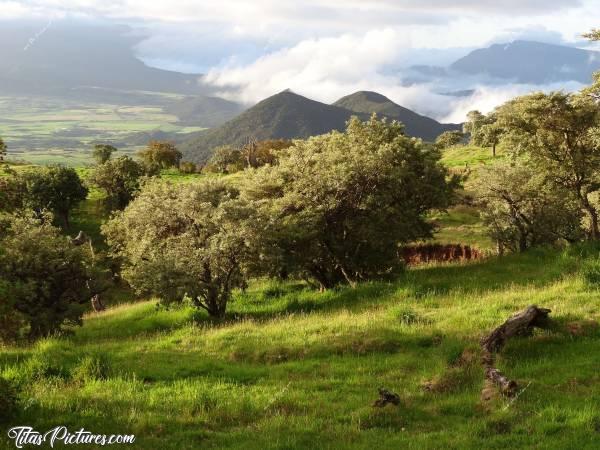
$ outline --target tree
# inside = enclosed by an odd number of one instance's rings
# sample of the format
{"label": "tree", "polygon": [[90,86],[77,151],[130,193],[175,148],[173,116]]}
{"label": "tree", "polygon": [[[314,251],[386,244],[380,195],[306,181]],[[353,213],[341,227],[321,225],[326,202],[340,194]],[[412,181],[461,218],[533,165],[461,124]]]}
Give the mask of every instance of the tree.
{"label": "tree", "polygon": [[[587,88],[583,90],[583,94],[589,96],[598,102],[600,99],[600,72],[593,73],[593,81],[592,85]],[[593,29],[589,32],[582,36],[592,41],[600,41],[600,29]]]}
{"label": "tree", "polygon": [[105,191],[107,204],[110,209],[123,209],[131,200],[139,188],[141,177],[145,174],[144,167],[126,155],[118,158],[109,160],[103,164],[96,167],[89,177],[89,182],[101,189]]}
{"label": "tree", "polygon": [[241,156],[244,162],[245,167],[257,168],[268,164],[272,165],[277,162],[277,154],[281,151],[293,146],[293,141],[286,139],[270,139],[272,140],[256,141],[252,141],[243,146],[241,152]]}
{"label": "tree", "polygon": [[247,226],[255,210],[240,199],[237,190],[220,182],[206,180],[200,183],[181,186],[175,186],[159,181],[147,184],[136,198],[127,208],[112,219],[102,229],[112,250],[113,255],[123,261],[123,276],[138,293],[156,295],[165,303],[182,301],[185,297],[189,298],[194,306],[206,310],[210,316],[219,318],[224,316],[232,289],[245,286],[245,264],[248,259],[254,239],[248,233],[251,228]]}
{"label": "tree", "polygon": [[0,162],[3,161],[7,154],[7,146],[3,140],[4,139],[0,138]]}
{"label": "tree", "polygon": [[576,200],[571,193],[548,182],[544,174],[520,161],[516,164],[497,164],[492,167],[482,168],[473,186],[482,209],[482,218],[492,238],[497,241],[500,254],[505,247],[513,251],[523,251],[533,246],[544,244],[552,244],[562,239],[572,243],[579,240],[583,234],[581,223],[582,214]]}
{"label": "tree", "polygon": [[114,146],[106,144],[95,144],[93,152],[93,156],[96,161],[97,165],[103,164],[108,161],[111,157],[117,150]]}
{"label": "tree", "polygon": [[46,210],[53,212],[56,217],[60,219],[63,225],[68,229],[70,213],[79,203],[87,198],[88,190],[78,175],[75,169],[62,166],[51,166],[49,167],[38,167],[24,171],[15,174],[17,186],[20,186],[22,206],[29,209],[39,212]]}
{"label": "tree", "polygon": [[402,267],[397,254],[399,244],[431,236],[432,226],[425,218],[429,210],[448,207],[457,181],[447,181],[448,171],[440,164],[440,152],[406,136],[402,125],[379,120],[374,116],[366,123],[353,117],[344,133],[336,131],[295,143],[294,150],[281,155],[277,165],[262,167],[250,173],[243,195],[254,202],[264,220],[261,224],[262,230],[256,233],[265,259],[272,272],[288,272],[314,280],[324,290],[344,281],[354,286],[357,281],[387,275]]}
{"label": "tree", "polygon": [[477,111],[471,111],[467,116],[467,121],[463,126],[463,132],[471,135],[470,142],[474,145],[492,148],[492,155],[496,157],[496,148],[500,141],[503,130],[501,126],[499,126],[495,113],[492,113],[486,116]]}
{"label": "tree", "polygon": [[0,176],[0,212],[12,212],[24,208],[25,190],[25,185],[23,180],[14,169],[7,167],[3,168],[4,176]]}
{"label": "tree", "polygon": [[529,158],[535,169],[543,174],[553,184],[571,193],[587,216],[589,224],[587,232],[589,239],[596,240],[600,237],[597,207],[594,200],[600,188],[600,144],[598,124],[600,123],[600,105],[587,95],[555,92],[549,94],[537,93],[519,97],[507,103],[497,110],[498,124],[506,131],[503,140],[514,154]]}
{"label": "tree", "polygon": [[151,169],[155,168],[162,169],[166,169],[174,167],[178,167],[182,157],[182,153],[177,149],[173,143],[162,141],[150,141],[146,149],[142,150],[138,153],[143,165]]}
{"label": "tree", "polygon": [[224,174],[236,172],[244,168],[244,163],[241,151],[230,146],[222,146],[216,148],[207,164],[206,169],[209,171]]}
{"label": "tree", "polygon": [[443,149],[458,145],[463,142],[464,138],[464,133],[457,130],[452,131],[447,131],[441,134],[437,137],[435,142],[439,147]]}
{"label": "tree", "polygon": [[2,337],[6,340],[16,339],[25,332],[31,339],[47,336],[59,331],[63,325],[80,325],[85,306],[90,297],[87,282],[91,277],[89,249],[84,246],[76,247],[46,218],[35,218],[30,215],[20,215],[12,214],[0,216],[0,317],[11,325],[9,329],[3,328]]}

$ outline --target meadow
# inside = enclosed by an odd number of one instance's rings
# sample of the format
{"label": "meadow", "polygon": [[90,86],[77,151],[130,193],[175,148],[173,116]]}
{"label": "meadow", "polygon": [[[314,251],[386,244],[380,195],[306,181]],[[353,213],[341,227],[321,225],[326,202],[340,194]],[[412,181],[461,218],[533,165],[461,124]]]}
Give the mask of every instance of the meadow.
{"label": "meadow", "polygon": [[[410,268],[395,281],[362,283],[355,289],[343,287],[320,293],[301,281],[254,280],[246,291],[236,291],[224,320],[212,320],[187,305],[168,309],[158,306],[157,299],[138,298],[123,286],[111,293],[111,306],[104,312],[86,314],[83,326],[70,329],[67,335],[48,338],[31,345],[0,347],[0,375],[20,386],[22,410],[17,421],[43,431],[58,425],[104,433],[136,434],[136,443],[127,448],[152,449],[232,448],[247,449],[345,448],[476,449],[482,448],[597,449],[600,436],[600,347],[599,310],[600,249],[584,245],[557,249],[535,249],[525,253],[461,263],[424,265]],[[517,397],[510,399],[497,395],[483,400],[484,377],[480,361],[479,339],[511,315],[532,304],[551,309],[552,326],[529,337],[511,340],[498,357],[498,367],[520,383]],[[467,243],[486,250],[492,247],[474,207],[462,205],[431,218],[440,226],[434,240],[446,243]],[[73,215],[73,230],[83,229],[102,248],[99,226],[104,217],[101,192],[94,190]],[[400,395],[399,406],[372,407],[381,386]],[[180,175],[171,170],[162,175],[173,183],[193,182],[202,175]],[[464,151],[454,150],[445,154],[447,165],[463,166]],[[477,158],[469,163],[474,168],[486,162]],[[0,445],[12,446],[1,433]],[[78,169],[84,179],[89,169]]]}
{"label": "meadow", "polygon": [[[83,328],[74,329],[71,336],[43,340],[30,347],[4,348],[0,354],[1,375],[22,385],[25,395],[21,422],[44,430],[56,425],[137,435],[136,448],[464,448],[512,448],[575,449],[596,448],[600,429],[598,358],[600,334],[591,322],[575,333],[572,324],[598,319],[598,289],[587,285],[579,272],[586,255],[582,248],[563,251],[541,250],[477,263],[420,267],[409,271],[394,283],[366,283],[356,289],[342,288],[319,294],[300,283],[278,283],[258,280],[245,292],[236,293],[226,320],[214,322],[186,307],[168,310],[157,308],[155,300],[123,304],[103,312],[87,314]],[[532,303],[551,308],[554,328],[509,343],[499,360],[500,367],[519,381],[522,389],[515,401],[498,397],[490,402],[480,400],[483,378],[478,359],[478,339],[513,313]],[[400,406],[372,407],[380,385],[401,395]]]}

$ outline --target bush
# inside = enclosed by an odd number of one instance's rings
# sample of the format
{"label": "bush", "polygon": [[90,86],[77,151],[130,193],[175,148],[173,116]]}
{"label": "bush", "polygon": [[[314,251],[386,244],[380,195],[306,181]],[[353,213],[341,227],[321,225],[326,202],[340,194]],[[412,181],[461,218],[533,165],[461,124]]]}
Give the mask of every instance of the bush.
{"label": "bush", "polygon": [[31,340],[51,335],[62,330],[63,325],[80,325],[85,308],[91,295],[87,284],[92,277],[90,249],[86,246],[77,247],[61,234],[59,229],[51,225],[45,217],[41,219],[16,215],[0,217],[0,313],[3,318],[8,318],[12,327],[3,329],[0,338],[7,341],[17,339],[26,333]]}
{"label": "bush", "polygon": [[107,359],[103,356],[87,356],[80,359],[78,363],[71,371],[72,380],[79,382],[84,382],[107,379],[110,369],[110,365]]}
{"label": "bush", "polygon": [[344,133],[334,132],[294,143],[293,151],[285,151],[278,155],[278,164],[265,166],[249,172],[243,195],[255,202],[263,220],[257,233],[264,263],[265,276],[283,273],[316,282],[322,290],[344,283],[355,286],[358,281],[388,277],[402,271],[403,265],[398,256],[398,245],[432,236],[433,228],[426,215],[429,211],[448,207],[459,179],[452,177],[440,162],[441,155],[438,150],[407,137],[401,124],[373,118],[365,123],[353,117]]}
{"label": "bush", "polygon": [[8,381],[0,376],[0,423],[7,423],[14,419],[18,412],[17,393],[15,387]]}

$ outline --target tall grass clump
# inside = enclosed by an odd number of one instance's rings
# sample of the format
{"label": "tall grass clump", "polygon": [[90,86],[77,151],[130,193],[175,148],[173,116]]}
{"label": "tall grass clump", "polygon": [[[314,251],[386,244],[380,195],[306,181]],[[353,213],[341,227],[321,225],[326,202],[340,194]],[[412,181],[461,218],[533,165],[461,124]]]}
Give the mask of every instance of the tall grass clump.
{"label": "tall grass clump", "polygon": [[110,364],[107,358],[103,355],[97,356],[85,356],[81,358],[71,371],[71,376],[74,381],[82,383],[93,381],[102,380],[108,378],[110,368]]}

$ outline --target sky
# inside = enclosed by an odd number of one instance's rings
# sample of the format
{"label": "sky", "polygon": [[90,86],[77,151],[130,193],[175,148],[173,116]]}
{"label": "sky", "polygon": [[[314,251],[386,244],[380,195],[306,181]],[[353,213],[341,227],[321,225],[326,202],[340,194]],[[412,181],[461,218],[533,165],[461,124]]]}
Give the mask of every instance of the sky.
{"label": "sky", "polygon": [[136,48],[137,55],[149,65],[192,73],[206,73],[206,82],[222,90],[222,95],[250,104],[287,88],[321,101],[331,102],[356,90],[376,90],[400,103],[445,120],[458,121],[469,110],[475,107],[484,110],[532,87],[511,85],[499,86],[475,85],[476,94],[468,99],[449,100],[438,95],[436,87],[425,84],[403,85],[399,74],[411,64],[448,64],[473,49],[497,42],[526,39],[583,46],[582,33],[600,25],[600,0],[411,0],[204,0],[0,0],[0,20],[37,19],[50,22],[63,19],[128,24],[147,37]]}

